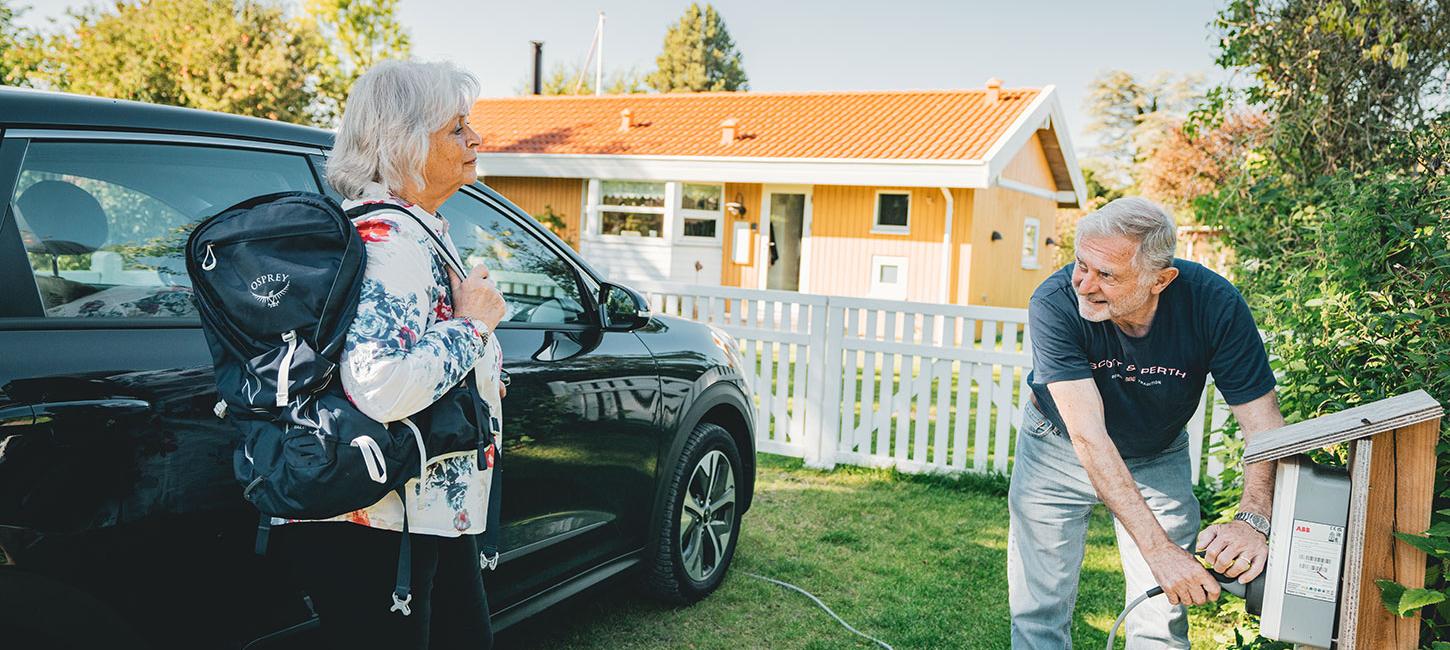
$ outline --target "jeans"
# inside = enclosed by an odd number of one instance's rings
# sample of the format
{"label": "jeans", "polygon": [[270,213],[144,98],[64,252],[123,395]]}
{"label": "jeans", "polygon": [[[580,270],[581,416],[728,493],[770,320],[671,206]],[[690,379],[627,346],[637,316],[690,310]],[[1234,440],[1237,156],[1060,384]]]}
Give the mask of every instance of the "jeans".
{"label": "jeans", "polygon": [[486,650],[493,646],[493,634],[475,537],[466,535],[453,538],[416,534],[411,539],[412,583],[411,616],[391,611],[401,533],[344,522],[299,522],[277,527],[279,553],[310,598],[321,622],[321,633],[326,647],[336,650],[365,650],[373,648],[389,650]]}
{"label": "jeans", "polygon": [[[1009,493],[1008,573],[1012,648],[1056,650],[1071,648],[1070,628],[1077,595],[1091,509],[1099,499],[1065,432],[1058,430],[1029,401],[1019,433]],[[1200,509],[1192,490],[1188,437],[1186,431],[1158,455],[1124,460],[1150,510],[1173,542],[1187,549],[1195,543],[1200,524]],[[1141,603],[1125,620],[1127,649],[1189,648],[1187,610],[1182,606],[1171,606],[1161,595]],[[1114,518],[1115,532],[1126,584],[1125,603],[1151,589],[1157,582],[1127,530]]]}

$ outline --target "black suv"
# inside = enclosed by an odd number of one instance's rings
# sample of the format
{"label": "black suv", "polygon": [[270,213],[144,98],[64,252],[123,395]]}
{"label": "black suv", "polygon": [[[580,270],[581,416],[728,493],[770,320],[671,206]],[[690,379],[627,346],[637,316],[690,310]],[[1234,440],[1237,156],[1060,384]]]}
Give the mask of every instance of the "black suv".
{"label": "black suv", "polygon": [[[7,647],[113,647],[258,648],[305,644],[316,624],[306,597],[274,563],[253,553],[257,515],[243,500],[229,468],[237,434],[213,413],[216,397],[209,357],[196,316],[183,257],[187,235],[199,221],[247,197],[292,189],[333,193],[321,174],[333,135],[323,130],[208,112],[0,87],[0,336],[0,637]],[[511,308],[498,330],[511,383],[505,403],[503,560],[486,578],[496,628],[502,628],[610,577],[633,571],[655,595],[687,603],[711,593],[727,572],[755,483],[754,414],[732,338],[704,324],[652,314],[638,293],[607,281],[563,242],[503,197],[479,183],[460,191],[440,209],[466,258],[489,265]]]}

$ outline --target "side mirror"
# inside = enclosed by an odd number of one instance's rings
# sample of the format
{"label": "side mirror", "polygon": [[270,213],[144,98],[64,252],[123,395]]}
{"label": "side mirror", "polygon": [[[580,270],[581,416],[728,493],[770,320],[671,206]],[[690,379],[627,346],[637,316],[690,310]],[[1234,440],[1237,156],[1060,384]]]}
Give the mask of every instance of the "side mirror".
{"label": "side mirror", "polygon": [[602,307],[601,315],[604,328],[613,331],[632,331],[647,325],[652,314],[649,305],[641,294],[626,286],[603,282],[600,287],[600,298],[599,303]]}

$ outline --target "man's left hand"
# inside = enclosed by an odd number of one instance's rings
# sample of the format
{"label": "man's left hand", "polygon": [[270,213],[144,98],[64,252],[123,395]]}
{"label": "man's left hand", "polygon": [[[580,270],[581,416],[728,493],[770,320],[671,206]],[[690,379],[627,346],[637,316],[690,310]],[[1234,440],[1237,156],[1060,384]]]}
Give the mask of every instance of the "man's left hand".
{"label": "man's left hand", "polygon": [[1246,523],[1238,521],[1213,525],[1200,532],[1197,547],[1215,570],[1244,584],[1249,583],[1265,569],[1268,550],[1265,537]]}

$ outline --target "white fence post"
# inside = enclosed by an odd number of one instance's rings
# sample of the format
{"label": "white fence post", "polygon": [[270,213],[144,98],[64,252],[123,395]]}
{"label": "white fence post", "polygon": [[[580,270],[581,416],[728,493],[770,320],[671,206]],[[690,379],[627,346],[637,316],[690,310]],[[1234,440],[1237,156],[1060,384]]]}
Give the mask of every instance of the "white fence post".
{"label": "white fence post", "polygon": [[[798,388],[805,400],[806,450],[805,465],[816,468],[831,469],[835,467],[835,451],[839,437],[834,416],[839,411],[833,406],[839,402],[842,379],[840,375],[839,324],[835,311],[827,299],[824,303],[811,306],[809,356],[806,385]],[[831,345],[834,338],[836,345]]]}

